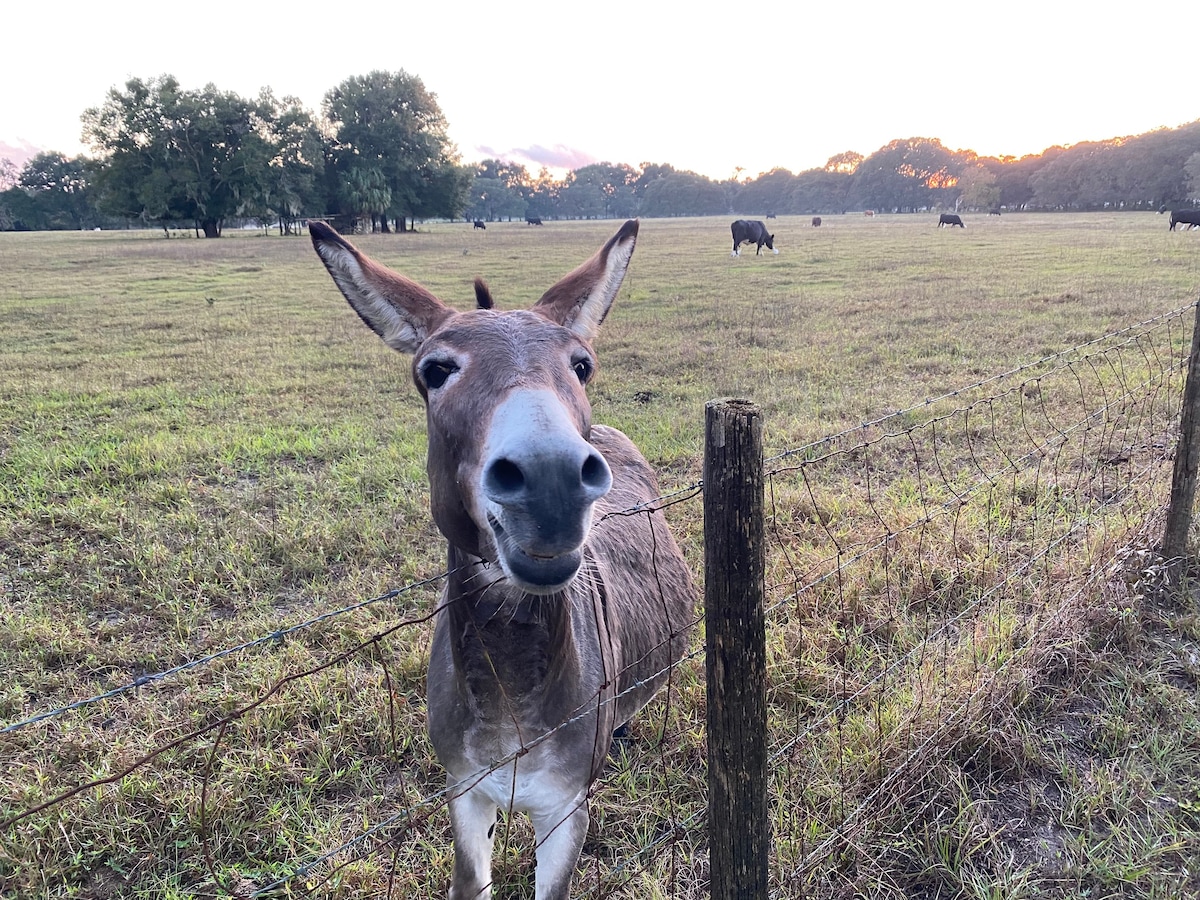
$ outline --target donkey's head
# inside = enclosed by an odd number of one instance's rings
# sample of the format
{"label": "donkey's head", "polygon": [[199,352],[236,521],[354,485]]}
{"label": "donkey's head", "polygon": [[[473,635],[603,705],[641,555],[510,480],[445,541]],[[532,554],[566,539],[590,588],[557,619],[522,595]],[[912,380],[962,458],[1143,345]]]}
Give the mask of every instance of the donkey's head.
{"label": "donkey's head", "polygon": [[551,287],[529,311],[495,311],[485,284],[475,282],[479,308],[465,313],[447,307],[422,286],[369,259],[325,224],[309,224],[314,247],[355,312],[393,349],[412,355],[414,381],[427,406],[429,472],[433,519],[449,541],[463,551],[498,563],[512,582],[529,593],[546,594],[565,588],[579,569],[595,502],[607,493],[613,480],[607,462],[589,442],[591,409],[584,388],[597,369],[591,344],[618,291],[635,245],[638,223],[629,220],[592,258]]}

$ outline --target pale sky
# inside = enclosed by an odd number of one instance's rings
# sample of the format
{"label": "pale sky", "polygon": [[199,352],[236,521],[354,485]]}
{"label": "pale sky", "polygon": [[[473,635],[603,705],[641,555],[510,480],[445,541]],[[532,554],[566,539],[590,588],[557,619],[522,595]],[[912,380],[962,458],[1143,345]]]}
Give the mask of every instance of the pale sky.
{"label": "pale sky", "polygon": [[436,95],[464,163],[494,156],[524,163],[534,175],[542,163],[571,169],[590,162],[662,162],[720,179],[783,167],[796,172],[820,166],[832,155],[849,149],[867,155],[897,137],[937,137],[948,147],[988,155],[1037,153],[1049,146],[1134,134],[1200,120],[1193,47],[1200,32],[1200,5],[1193,0],[1135,3],[1023,1],[1000,4],[849,0],[841,3],[758,0],[604,3],[593,0],[324,2],[303,0],[132,0],[41,2],[14,0],[2,13],[5,79],[0,95],[0,157],[32,148],[82,153],[79,115],[129,78],[173,74],[186,89],[210,83],[250,98],[267,85],[280,97],[292,94],[317,113],[324,93],[345,78],[378,69],[416,74]]}

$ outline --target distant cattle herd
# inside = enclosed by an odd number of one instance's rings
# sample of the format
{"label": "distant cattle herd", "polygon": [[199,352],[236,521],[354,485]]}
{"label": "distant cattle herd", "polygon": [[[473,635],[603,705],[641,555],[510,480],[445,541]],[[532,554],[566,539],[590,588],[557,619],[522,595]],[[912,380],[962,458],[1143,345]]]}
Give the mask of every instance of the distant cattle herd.
{"label": "distant cattle herd", "polygon": [[[760,254],[764,246],[776,254],[780,253],[774,246],[775,235],[770,233],[762,221],[739,219],[730,224],[733,243],[731,256],[740,256],[740,246],[750,243],[756,246],[756,256]],[[1200,227],[1200,210],[1170,210],[1169,230],[1175,231],[1178,224],[1184,226],[1183,231]],[[960,215],[953,213],[939,213],[937,228],[952,227],[966,228]],[[526,225],[543,226],[542,218],[535,216],[525,216]],[[810,224],[814,229],[822,226],[822,216],[812,216]],[[1001,207],[991,207],[987,209],[987,216],[1001,216]],[[473,229],[486,230],[486,223],[476,218],[473,222]],[[875,210],[863,210],[863,216],[872,217],[876,215]],[[766,214],[766,219],[776,219],[774,212]],[[1158,212],[1163,213],[1168,211],[1165,206]]]}

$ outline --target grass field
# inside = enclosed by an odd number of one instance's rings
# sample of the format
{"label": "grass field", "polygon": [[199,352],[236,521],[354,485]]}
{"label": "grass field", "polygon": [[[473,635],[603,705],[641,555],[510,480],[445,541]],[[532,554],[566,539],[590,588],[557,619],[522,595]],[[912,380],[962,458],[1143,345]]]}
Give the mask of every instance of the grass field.
{"label": "grass field", "polygon": [[[113,232],[0,235],[0,665],[0,727],[440,574],[445,552],[427,513],[423,410],[404,359],[383,347],[343,302],[306,240],[240,232],[215,241]],[[1081,556],[1046,557],[1051,573],[973,624],[971,672],[988,668],[1041,616],[1052,625],[986,686],[986,701],[952,705],[944,698],[981,685],[942,638],[857,719],[852,711],[781,757],[775,789],[773,883],[779,897],[1193,897],[1200,894],[1200,625],[1195,606],[1159,600],[1137,561],[1157,537],[1162,496],[1146,489]],[[764,408],[768,456],[915,406],[908,425],[957,402],[923,402],[1188,304],[1200,295],[1200,234],[1170,233],[1160,215],[967,215],[965,229],[935,229],[935,216],[828,216],[819,230],[788,216],[773,223],[779,256],[731,258],[728,219],[644,220],[626,285],[596,344],[601,367],[591,389],[595,420],[626,430],[658,471],[665,492],[700,479],[704,402],[720,396],[750,397]],[[424,735],[424,657],[438,585],[421,586],[83,708],[0,735],[0,821],[76,786],[115,774],[165,744],[271,695],[227,726],[181,742],[129,773],[0,829],[0,897],[144,898],[249,895],[437,792],[442,780]],[[772,722],[777,747],[930,636],[930,608],[982,588],[960,580],[963,568],[1020,567],[1005,502],[895,542],[890,566],[850,568],[836,590],[787,600],[788,589],[866,518],[919,521],[932,502],[899,449],[848,449],[812,484],[780,476],[772,494],[773,557]],[[704,896],[706,836],[688,823],[703,809],[703,666],[695,659],[675,676],[671,698],[639,718],[630,749],[595,796],[579,889],[613,897]],[[424,225],[420,234],[357,237],[356,244],[461,308],[471,304],[471,278],[486,277],[500,308],[527,305],[616,231],[617,222]],[[329,897],[440,895],[449,879],[446,813],[434,807],[325,864],[288,880],[278,891]],[[495,897],[532,896],[530,835],[518,821],[497,858]],[[1002,498],[1057,505],[1044,521],[1066,521],[1065,467],[1012,478]],[[1076,422],[1083,366],[1066,373],[1069,389],[1022,390],[1047,422]],[[699,501],[666,510],[697,575],[703,571]],[[866,821],[811,874],[795,869],[857,803]],[[1167,391],[1138,409],[1141,422],[1173,415],[1179,398]],[[616,877],[630,853],[664,839],[668,850]],[[1029,424],[992,417],[993,450]],[[1123,370],[1095,374],[1098,392],[1138,378]],[[930,762],[919,774],[893,762],[917,747]],[[1080,594],[1072,568],[1109,573]],[[903,723],[904,749],[885,739],[891,718]],[[883,500],[858,495],[868,469]],[[939,702],[921,699],[935,668]],[[950,729],[930,725],[966,708]]]}

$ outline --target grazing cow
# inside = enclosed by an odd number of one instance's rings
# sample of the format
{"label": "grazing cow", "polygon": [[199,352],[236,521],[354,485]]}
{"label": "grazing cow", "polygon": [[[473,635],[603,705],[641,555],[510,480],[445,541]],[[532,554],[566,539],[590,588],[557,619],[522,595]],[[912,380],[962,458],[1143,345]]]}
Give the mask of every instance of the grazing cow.
{"label": "grazing cow", "polygon": [[820,227],[822,223],[822,219],[818,216],[814,216],[811,220],[812,227]]}
{"label": "grazing cow", "polygon": [[765,218],[769,220],[776,219],[776,214],[773,212],[768,212]]}
{"label": "grazing cow", "polygon": [[543,223],[540,217],[532,216],[527,216],[526,221],[527,225],[531,225],[542,226]]}
{"label": "grazing cow", "polygon": [[537,900],[566,900],[588,826],[588,788],[604,766],[613,732],[652,698],[685,650],[695,599],[689,570],[655,503],[660,492],[652,469],[627,436],[615,429],[593,423],[585,387],[597,367],[592,342],[616,297],[634,249],[639,223],[629,220],[593,257],[547,290],[531,310],[496,311],[485,282],[475,280],[477,309],[462,313],[445,305],[424,287],[366,257],[327,225],[313,223],[313,246],[353,309],[391,348],[412,355],[412,376],[427,408],[428,471],[433,519],[448,542],[448,574],[436,617],[426,684],[430,740],[447,774],[447,794],[454,846],[451,900],[491,897],[491,860],[498,808],[529,813],[537,836],[535,888]]}
{"label": "grazing cow", "polygon": [[869,217],[875,217],[875,211],[870,209],[864,211],[864,216]]}
{"label": "grazing cow", "polygon": [[486,230],[486,224],[481,220],[476,219],[473,223],[473,229],[481,229]]}
{"label": "grazing cow", "polygon": [[733,245],[732,256],[739,256],[741,243],[756,243],[756,255],[759,255],[764,244],[777,255],[779,251],[773,247],[774,234],[769,234],[763,222],[747,220],[735,220],[731,226]]}
{"label": "grazing cow", "polygon": [[1001,210],[998,206],[994,208],[989,208],[988,213],[989,216],[997,216],[997,217],[1001,216]]}
{"label": "grazing cow", "polygon": [[1169,230],[1174,231],[1177,224],[1186,224],[1188,230],[1200,225],[1200,210],[1171,210]]}
{"label": "grazing cow", "polygon": [[950,226],[950,227],[957,226],[962,228],[966,228],[959,215],[944,213],[940,215],[937,227]]}

